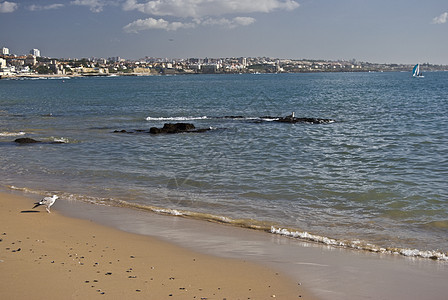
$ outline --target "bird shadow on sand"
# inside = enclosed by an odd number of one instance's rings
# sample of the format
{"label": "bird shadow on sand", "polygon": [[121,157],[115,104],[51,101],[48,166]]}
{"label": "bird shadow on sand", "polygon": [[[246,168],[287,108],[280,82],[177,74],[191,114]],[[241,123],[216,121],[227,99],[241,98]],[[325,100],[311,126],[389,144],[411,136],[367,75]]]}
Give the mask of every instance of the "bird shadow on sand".
{"label": "bird shadow on sand", "polygon": [[21,213],[40,213],[40,211],[34,210],[25,210],[21,211]]}

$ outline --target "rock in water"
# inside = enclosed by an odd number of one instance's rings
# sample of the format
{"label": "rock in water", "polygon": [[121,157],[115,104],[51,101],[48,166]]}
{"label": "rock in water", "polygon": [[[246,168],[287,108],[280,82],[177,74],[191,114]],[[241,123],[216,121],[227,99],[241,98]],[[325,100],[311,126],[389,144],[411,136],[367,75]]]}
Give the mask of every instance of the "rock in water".
{"label": "rock in water", "polygon": [[313,118],[301,118],[293,117],[292,115],[290,116],[282,117],[275,120],[276,122],[287,123],[301,123],[320,124],[332,123],[335,121],[331,119]]}
{"label": "rock in water", "polygon": [[38,141],[31,138],[19,138],[13,141],[20,144],[40,143],[42,141]]}
{"label": "rock in water", "polygon": [[165,123],[163,127],[161,128],[154,127],[150,128],[150,132],[151,134],[170,133],[170,134],[177,133],[188,132],[192,131],[196,128],[193,124],[187,123]]}

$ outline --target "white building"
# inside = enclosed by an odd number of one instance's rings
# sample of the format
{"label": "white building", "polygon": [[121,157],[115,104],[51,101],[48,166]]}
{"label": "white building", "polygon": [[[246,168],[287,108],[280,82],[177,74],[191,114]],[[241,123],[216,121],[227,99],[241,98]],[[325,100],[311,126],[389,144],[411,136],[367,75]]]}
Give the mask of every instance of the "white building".
{"label": "white building", "polygon": [[39,49],[32,49],[31,51],[30,49],[30,54],[36,56],[34,57],[39,57],[41,56],[40,51]]}
{"label": "white building", "polygon": [[4,47],[3,46],[1,53],[1,54],[5,55],[9,55],[10,53],[8,48]]}

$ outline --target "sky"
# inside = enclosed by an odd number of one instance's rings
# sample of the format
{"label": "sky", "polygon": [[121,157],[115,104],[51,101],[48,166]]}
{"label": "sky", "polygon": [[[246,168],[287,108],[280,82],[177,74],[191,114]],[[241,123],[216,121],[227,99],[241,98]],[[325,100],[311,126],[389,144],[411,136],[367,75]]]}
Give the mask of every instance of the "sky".
{"label": "sky", "polygon": [[265,57],[291,59],[355,60],[378,63],[396,63],[403,64],[426,63],[448,65],[448,0],[107,0],[42,0],[0,0],[0,47],[9,48],[11,54],[22,55],[37,47],[43,56],[57,58],[121,57],[127,59],[138,59],[146,57],[175,58]]}

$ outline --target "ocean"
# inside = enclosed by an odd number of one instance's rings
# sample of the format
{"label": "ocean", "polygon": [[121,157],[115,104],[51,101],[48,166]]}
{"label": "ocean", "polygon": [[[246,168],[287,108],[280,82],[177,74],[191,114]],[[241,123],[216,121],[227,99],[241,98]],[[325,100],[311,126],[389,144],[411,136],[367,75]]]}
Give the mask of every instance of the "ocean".
{"label": "ocean", "polygon": [[[205,220],[264,231],[341,247],[443,260],[448,259],[448,72],[426,72],[424,78],[412,78],[411,73],[393,72],[386,73],[251,74],[215,75],[94,77],[78,78],[0,80],[0,188],[43,195],[58,194],[62,199],[128,208],[155,213]],[[155,135],[147,132],[151,128],[179,122],[191,123],[205,132]],[[293,124],[276,122],[276,118],[292,114],[299,118],[323,118],[335,121],[318,124],[303,122]],[[43,143],[20,145],[13,140],[27,136]]]}

